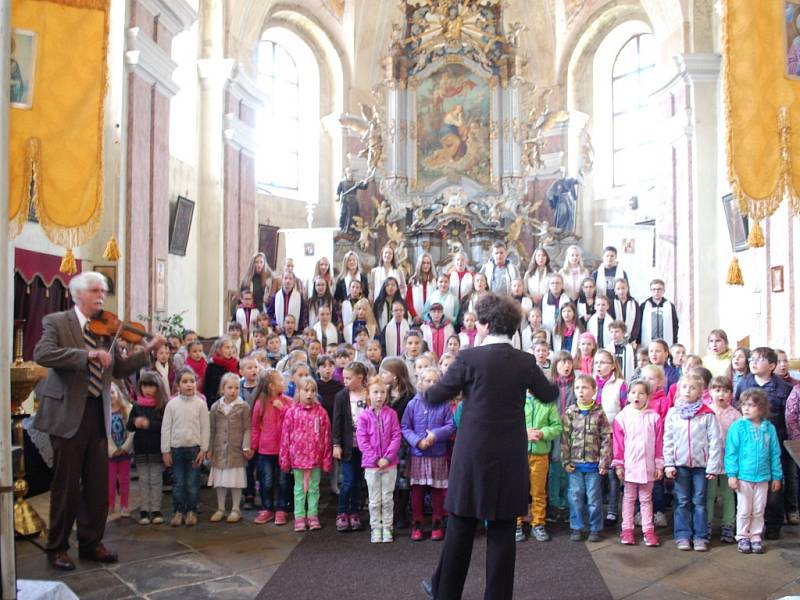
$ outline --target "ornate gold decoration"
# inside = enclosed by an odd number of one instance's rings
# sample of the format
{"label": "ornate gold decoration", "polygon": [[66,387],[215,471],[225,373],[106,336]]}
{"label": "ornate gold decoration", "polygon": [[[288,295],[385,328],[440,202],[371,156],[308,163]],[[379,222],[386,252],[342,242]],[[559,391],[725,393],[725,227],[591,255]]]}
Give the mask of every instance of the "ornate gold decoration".
{"label": "ornate gold decoration", "polygon": [[371,239],[377,238],[377,235],[369,225],[365,223],[362,217],[358,216],[354,216],[353,219],[354,228],[359,234],[358,244],[362,251],[366,251],[369,247]]}
{"label": "ornate gold decoration", "polygon": [[374,177],[378,167],[380,167],[383,156],[382,124],[378,107],[380,103],[376,102],[373,106],[362,103],[360,104],[361,118],[350,115],[343,115],[339,120],[344,127],[348,127],[361,134],[361,140],[367,145],[357,155],[367,159],[368,170],[367,178]]}
{"label": "ornate gold decoration", "polygon": [[568,120],[570,114],[563,110],[551,111],[549,104],[549,97],[553,90],[550,88],[544,89],[537,97],[535,85],[530,94],[533,99],[527,115],[527,121],[523,125],[523,139],[522,160],[523,166],[534,170],[543,168],[542,154],[545,143],[545,134],[557,124]]}

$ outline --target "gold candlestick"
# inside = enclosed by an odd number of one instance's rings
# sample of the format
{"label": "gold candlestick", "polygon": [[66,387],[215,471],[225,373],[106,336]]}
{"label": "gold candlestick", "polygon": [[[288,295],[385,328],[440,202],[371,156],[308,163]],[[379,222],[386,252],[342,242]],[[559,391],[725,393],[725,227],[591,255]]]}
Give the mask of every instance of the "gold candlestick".
{"label": "gold candlestick", "polygon": [[12,432],[14,443],[19,449],[19,456],[15,466],[14,473],[15,478],[14,487],[15,502],[14,507],[14,525],[15,531],[18,535],[27,536],[43,533],[46,528],[42,519],[24,498],[30,489],[25,477],[25,466],[24,449],[25,445],[23,420],[28,416],[23,406],[24,401],[28,398],[36,383],[47,374],[47,369],[31,361],[23,361],[23,329],[25,321],[19,319],[15,324],[15,341],[14,362],[10,369],[11,383],[11,413],[13,424]]}

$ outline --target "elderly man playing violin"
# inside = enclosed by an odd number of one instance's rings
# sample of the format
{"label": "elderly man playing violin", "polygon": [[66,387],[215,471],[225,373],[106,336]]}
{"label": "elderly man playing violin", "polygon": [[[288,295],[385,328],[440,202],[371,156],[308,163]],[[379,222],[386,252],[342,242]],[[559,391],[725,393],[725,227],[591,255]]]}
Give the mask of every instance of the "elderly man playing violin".
{"label": "elderly man playing violin", "polygon": [[49,374],[35,387],[40,407],[32,422],[35,428],[50,435],[54,456],[50,511],[50,526],[46,549],[50,565],[57,570],[72,570],[76,567],[67,553],[69,536],[77,517],[77,538],[80,558],[106,563],[117,562],[117,555],[102,544],[108,509],[108,448],[107,437],[110,433],[110,386],[113,378],[122,378],[147,364],[149,353],[167,342],[161,335],[154,335],[143,350],[124,358],[117,351],[110,337],[96,335],[88,326],[91,319],[102,312],[108,287],[104,275],[94,272],[84,272],[70,280],[69,289],[75,305],[73,309],[48,315],[43,318],[43,334],[34,351],[34,360],[49,369]]}

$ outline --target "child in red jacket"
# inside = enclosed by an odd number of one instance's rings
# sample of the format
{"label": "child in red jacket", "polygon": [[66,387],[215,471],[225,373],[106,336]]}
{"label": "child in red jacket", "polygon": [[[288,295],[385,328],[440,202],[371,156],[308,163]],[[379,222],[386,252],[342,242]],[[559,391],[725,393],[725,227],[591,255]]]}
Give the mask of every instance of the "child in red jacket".
{"label": "child in red jacket", "polygon": [[304,377],[297,384],[295,395],[296,402],[287,412],[284,418],[280,444],[280,469],[287,473],[291,468],[294,476],[294,500],[295,522],[294,530],[298,532],[322,529],[318,516],[319,490],[321,471],[330,472],[332,457],[331,425],[326,411],[317,400],[317,383],[312,377]]}

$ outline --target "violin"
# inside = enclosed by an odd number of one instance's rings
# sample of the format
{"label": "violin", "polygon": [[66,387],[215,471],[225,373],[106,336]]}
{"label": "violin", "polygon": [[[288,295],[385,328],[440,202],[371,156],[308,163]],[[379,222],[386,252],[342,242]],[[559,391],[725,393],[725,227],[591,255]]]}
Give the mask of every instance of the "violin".
{"label": "violin", "polygon": [[120,338],[134,345],[141,343],[143,339],[151,339],[154,335],[147,332],[144,325],[140,323],[131,321],[126,322],[119,319],[114,313],[104,310],[90,320],[88,326],[89,331],[96,336],[101,337],[107,337]]}

